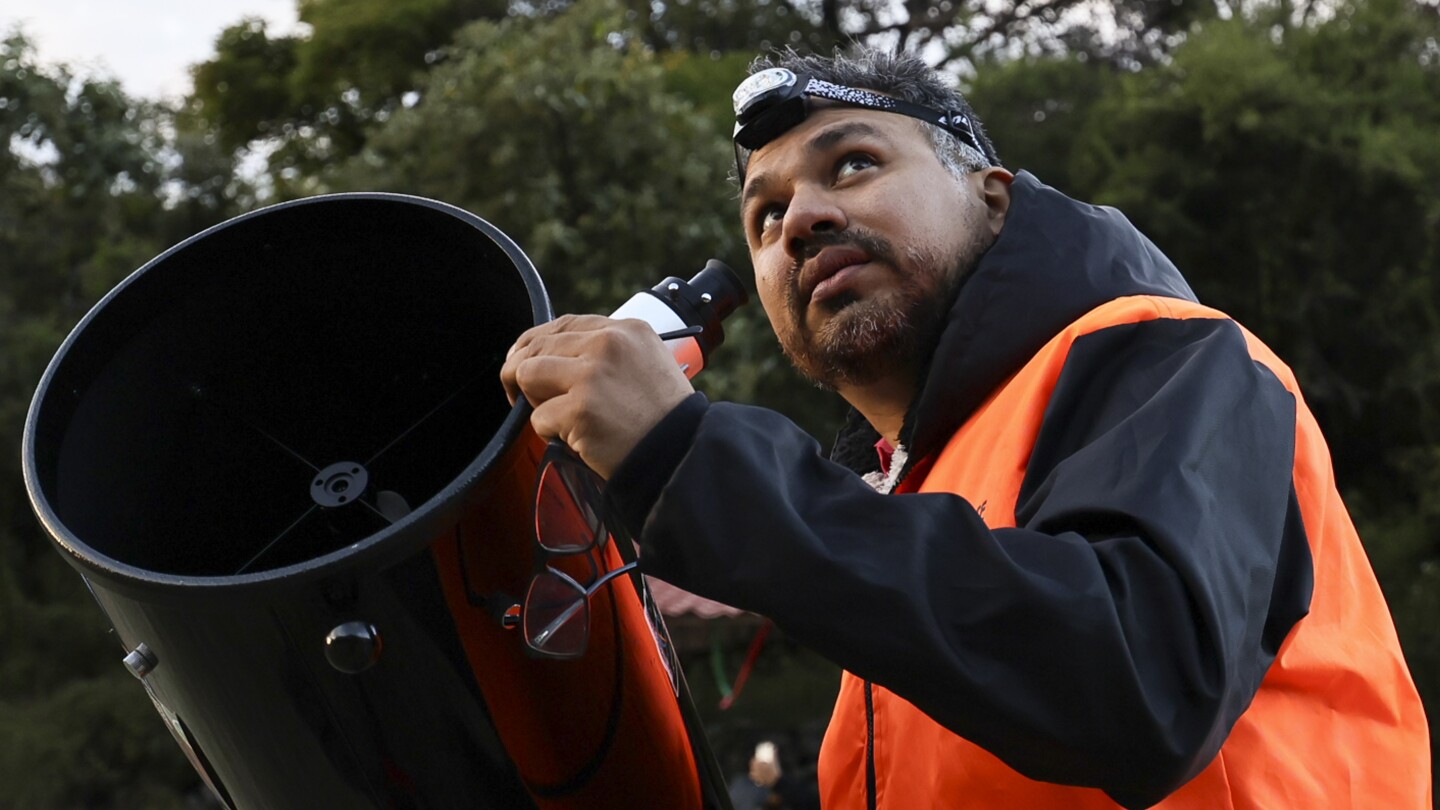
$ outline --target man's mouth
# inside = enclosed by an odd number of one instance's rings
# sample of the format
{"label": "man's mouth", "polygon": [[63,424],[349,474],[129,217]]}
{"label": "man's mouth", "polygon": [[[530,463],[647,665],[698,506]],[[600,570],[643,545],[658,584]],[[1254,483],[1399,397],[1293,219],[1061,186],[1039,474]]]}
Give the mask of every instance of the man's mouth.
{"label": "man's mouth", "polygon": [[850,269],[870,262],[872,257],[866,250],[852,246],[831,246],[823,249],[802,268],[799,284],[802,301],[808,304],[822,301],[837,294],[844,285]]}

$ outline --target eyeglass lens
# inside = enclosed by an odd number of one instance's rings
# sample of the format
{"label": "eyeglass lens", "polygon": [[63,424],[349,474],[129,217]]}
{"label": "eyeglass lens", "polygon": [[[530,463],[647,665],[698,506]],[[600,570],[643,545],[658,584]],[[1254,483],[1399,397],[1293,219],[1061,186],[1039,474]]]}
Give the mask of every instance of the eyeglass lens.
{"label": "eyeglass lens", "polygon": [[604,528],[597,507],[599,499],[597,482],[588,479],[594,475],[578,463],[551,462],[545,465],[537,492],[535,507],[535,526],[536,540],[542,548],[548,551],[573,554],[585,551],[603,537]]}
{"label": "eyeglass lens", "polygon": [[576,655],[583,651],[588,640],[588,607],[584,591],[571,579],[553,571],[547,570],[535,576],[527,593],[522,614],[526,641],[537,651],[558,655]]}
{"label": "eyeglass lens", "polygon": [[598,591],[612,580],[634,569],[637,565],[632,562],[608,572],[588,587],[582,586],[572,578],[554,569],[547,569],[532,580],[523,611],[524,632],[527,643],[537,651],[555,656],[568,657],[581,655],[587,646],[589,631],[589,601]]}

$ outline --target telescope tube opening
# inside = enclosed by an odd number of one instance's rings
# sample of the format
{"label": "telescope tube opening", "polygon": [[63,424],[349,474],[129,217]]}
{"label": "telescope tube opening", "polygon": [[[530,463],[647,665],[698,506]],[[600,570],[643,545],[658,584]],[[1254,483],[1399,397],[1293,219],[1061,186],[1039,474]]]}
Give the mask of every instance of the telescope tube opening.
{"label": "telescope tube opening", "polygon": [[91,311],[59,353],[36,397],[32,493],[72,537],[71,552],[98,564],[184,577],[235,577],[307,563],[378,534],[443,491],[480,455],[511,411],[497,375],[506,350],[520,332],[549,315],[543,290],[527,259],[494,226],[451,206],[399,195],[349,194],[303,200],[257,211],[189,239],[144,266]]}

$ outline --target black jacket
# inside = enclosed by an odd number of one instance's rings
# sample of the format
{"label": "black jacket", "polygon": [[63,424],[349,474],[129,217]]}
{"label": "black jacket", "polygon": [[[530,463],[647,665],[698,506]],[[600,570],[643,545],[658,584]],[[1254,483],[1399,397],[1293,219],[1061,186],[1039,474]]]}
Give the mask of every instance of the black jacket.
{"label": "black jacket", "polygon": [[[769,616],[789,633],[854,673],[888,688],[1030,778],[1103,788],[1124,805],[1145,806],[1164,797],[1208,765],[1251,700],[1285,636],[1308,609],[1312,579],[1309,550],[1292,487],[1295,400],[1269,370],[1251,360],[1238,326],[1224,319],[1162,320],[1108,328],[1075,341],[1047,410],[1015,509],[1017,528],[989,530],[963,498],[945,494],[879,495],[856,475],[877,467],[874,431],[854,413],[828,460],[806,434],[775,412],[690,397],[645,438],[610,481],[610,495],[640,543],[646,572],[701,595]],[[984,399],[1060,330],[1099,304],[1130,294],[1195,298],[1174,266],[1117,211],[1076,202],[1022,173],[1016,177],[1004,230],[959,292],[901,436],[912,463],[938,451]],[[1102,473],[1120,458],[1139,473],[1121,480]],[[1185,483],[1153,486],[1157,470]]]}

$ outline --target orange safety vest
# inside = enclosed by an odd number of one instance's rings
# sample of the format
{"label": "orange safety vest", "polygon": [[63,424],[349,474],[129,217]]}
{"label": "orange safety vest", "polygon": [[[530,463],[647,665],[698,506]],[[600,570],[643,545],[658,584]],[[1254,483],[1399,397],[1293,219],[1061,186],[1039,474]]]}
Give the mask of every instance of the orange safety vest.
{"label": "orange safety vest", "polygon": [[[1242,714],[1216,758],[1198,775],[1156,806],[1164,809],[1325,808],[1431,808],[1429,737],[1423,708],[1404,661],[1388,609],[1335,484],[1328,449],[1289,369],[1253,335],[1244,333],[1252,358],[1271,370],[1296,399],[1294,483],[1313,559],[1314,587],[1309,613],[1292,629],[1249,708]],[[1102,790],[1039,782],[1021,775],[992,754],[939,725],[901,697],[873,683],[868,712],[862,680],[846,672],[820,755],[819,779],[825,810],[864,810],[867,800],[867,745],[873,745],[876,806],[879,810],[925,808],[1118,808]],[[987,504],[981,516],[991,529],[1015,527],[1014,508],[1045,411],[1073,342],[1081,336],[1113,326],[1163,318],[1226,318],[1222,313],[1188,301],[1136,295],[1101,304],[1054,337],[971,416],[939,453],[917,465],[900,490],[956,493],[974,504]]]}

